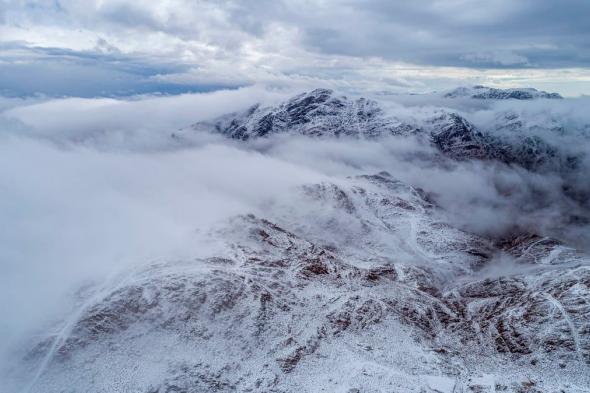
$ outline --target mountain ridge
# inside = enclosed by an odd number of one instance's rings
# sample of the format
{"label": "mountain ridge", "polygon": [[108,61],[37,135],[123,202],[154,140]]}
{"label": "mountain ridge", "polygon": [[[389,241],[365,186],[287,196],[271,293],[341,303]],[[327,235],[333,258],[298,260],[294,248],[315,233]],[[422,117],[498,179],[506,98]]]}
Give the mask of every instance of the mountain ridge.
{"label": "mountain ridge", "polygon": [[559,93],[550,93],[532,88],[511,88],[505,89],[493,88],[480,85],[476,85],[471,87],[459,87],[444,94],[443,98],[468,98],[484,100],[506,100],[510,99],[521,100],[546,99],[564,99]]}
{"label": "mountain ridge", "polygon": [[331,89],[317,89],[295,96],[275,106],[263,107],[257,104],[242,112],[227,114],[211,121],[197,123],[189,128],[194,132],[211,132],[221,134],[229,138],[244,141],[288,133],[311,137],[334,138],[345,137],[375,139],[390,136],[417,136],[436,146],[441,153],[454,159],[479,159],[494,160],[509,164],[516,164],[530,170],[546,170],[561,171],[566,170],[580,158],[559,152],[559,147],[537,136],[531,136],[518,133],[518,127],[522,127],[517,118],[507,115],[503,125],[497,125],[496,130],[503,127],[512,130],[511,134],[498,134],[493,130],[480,130],[457,112],[438,108],[427,118],[421,122],[404,119],[388,114],[376,101],[364,98],[350,99],[345,96],[339,96]]}

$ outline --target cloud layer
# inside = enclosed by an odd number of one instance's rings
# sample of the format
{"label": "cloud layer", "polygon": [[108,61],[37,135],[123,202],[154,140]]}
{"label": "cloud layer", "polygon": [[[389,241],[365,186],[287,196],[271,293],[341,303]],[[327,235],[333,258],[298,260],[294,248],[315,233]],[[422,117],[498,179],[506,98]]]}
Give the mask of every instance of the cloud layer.
{"label": "cloud layer", "polygon": [[290,0],[249,2],[240,0],[216,2],[208,1],[170,0],[162,2],[110,0],[92,1],[69,0],[13,2],[4,0],[0,20],[0,33],[3,43],[0,47],[0,82],[5,94],[19,95],[40,92],[52,95],[125,95],[155,92],[173,93],[261,83],[277,85],[333,83],[341,88],[404,89],[423,90],[451,86],[461,80],[480,83],[523,85],[528,84],[572,95],[587,92],[590,86],[588,67],[590,63],[589,28],[585,17],[590,11],[590,5],[584,0],[497,1],[429,0],[417,3],[375,0],[363,2]]}

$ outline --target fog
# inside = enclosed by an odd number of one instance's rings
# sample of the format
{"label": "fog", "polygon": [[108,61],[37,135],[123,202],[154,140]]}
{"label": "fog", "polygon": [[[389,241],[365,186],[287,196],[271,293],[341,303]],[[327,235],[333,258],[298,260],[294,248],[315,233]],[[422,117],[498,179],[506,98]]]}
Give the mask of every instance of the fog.
{"label": "fog", "polygon": [[[561,236],[588,247],[588,224],[573,227],[561,221],[570,214],[585,208],[563,196],[563,179],[557,173],[532,173],[521,168],[482,162],[453,162],[436,155],[432,147],[412,138],[388,138],[377,141],[342,139],[330,140],[283,136],[241,143],[206,134],[192,136],[190,146],[180,145],[170,137],[171,133],[195,122],[247,107],[256,102],[272,103],[290,95],[292,91],[272,91],[254,87],[230,91],[165,97],[144,96],[126,100],[71,98],[7,104],[0,116],[0,214],[3,224],[0,230],[0,261],[3,273],[0,277],[0,350],[7,351],[17,337],[65,310],[64,297],[88,281],[96,282],[130,265],[163,259],[192,258],[213,254],[216,246],[205,233],[217,223],[238,214],[251,213],[265,216],[279,213],[268,207],[281,205],[277,202],[304,203],[293,196],[301,185],[320,182],[345,182],[348,176],[387,171],[400,180],[429,191],[454,225],[483,235],[501,237],[518,230]],[[477,125],[491,124],[497,112],[507,109],[534,113],[528,117],[549,116],[577,132],[560,137],[574,142],[567,145],[582,151],[589,146],[583,131],[590,120],[583,109],[588,99],[528,104],[460,107]],[[388,97],[385,105],[400,116],[422,117],[438,100],[398,100]],[[582,171],[576,181],[588,182]]]}
{"label": "fog", "polygon": [[85,145],[94,149],[115,150],[162,150],[171,146],[170,134],[179,128],[185,127],[196,121],[212,118],[247,107],[257,102],[269,104],[287,96],[289,91],[274,91],[257,87],[232,90],[225,90],[204,94],[187,94],[171,96],[138,96],[125,99],[97,98],[92,99],[80,98],[47,99],[33,102],[25,101],[19,106],[14,100],[6,101],[7,109],[3,112],[0,120],[11,125],[4,133],[11,133],[49,140],[59,144],[75,143],[77,145]]}

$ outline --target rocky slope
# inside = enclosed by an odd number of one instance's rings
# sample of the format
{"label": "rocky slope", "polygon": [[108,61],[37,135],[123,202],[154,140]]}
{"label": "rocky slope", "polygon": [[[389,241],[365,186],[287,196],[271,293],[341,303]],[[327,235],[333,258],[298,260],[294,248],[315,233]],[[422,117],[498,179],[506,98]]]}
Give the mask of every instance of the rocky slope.
{"label": "rocky slope", "polygon": [[[310,205],[335,212],[314,224],[316,231],[296,225],[289,214],[275,217],[276,223],[262,217],[240,216],[211,232],[211,236],[226,242],[225,252],[209,259],[158,263],[126,273],[90,295],[60,330],[33,343],[24,359],[36,377],[28,379],[30,392],[68,392],[68,386],[86,386],[86,391],[191,392],[273,391],[278,392],[307,391],[377,392],[386,391],[444,392],[543,391],[583,392],[590,383],[590,259],[554,240],[527,235],[495,242],[453,228],[441,220],[445,215],[419,190],[399,182],[386,173],[350,178],[345,185],[314,183],[299,190]],[[509,267],[498,262],[499,255],[512,259]]]}

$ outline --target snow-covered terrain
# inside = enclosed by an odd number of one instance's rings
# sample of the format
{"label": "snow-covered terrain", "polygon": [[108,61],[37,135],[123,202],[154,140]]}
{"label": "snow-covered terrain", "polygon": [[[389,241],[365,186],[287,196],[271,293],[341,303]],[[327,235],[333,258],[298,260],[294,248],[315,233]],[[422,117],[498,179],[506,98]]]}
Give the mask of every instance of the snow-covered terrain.
{"label": "snow-covered terrain", "polygon": [[498,100],[510,99],[525,100],[542,98],[547,99],[561,99],[562,97],[557,93],[550,93],[531,88],[507,89],[500,89],[477,85],[479,86],[467,87],[460,87],[444,94],[444,98],[452,98],[467,97],[475,99],[500,99]]}
{"label": "snow-covered terrain", "polygon": [[[147,392],[589,392],[590,380],[590,184],[589,180],[590,122],[580,110],[584,103],[529,89],[494,89],[477,87],[414,99],[393,96],[377,98],[349,97],[323,88],[279,100],[274,98],[219,117],[195,119],[195,124],[165,131],[161,151],[125,151],[106,149],[94,127],[88,134],[42,142],[61,153],[48,153],[34,144],[38,156],[49,155],[72,179],[71,164],[83,161],[95,182],[116,185],[98,196],[155,214],[139,225],[150,227],[170,218],[166,231],[170,238],[182,237],[182,254],[159,248],[157,258],[130,264],[111,264],[110,275],[78,283],[68,305],[27,330],[4,351],[2,392]],[[39,131],[11,112],[27,136],[16,138],[39,140]],[[148,228],[144,246],[150,249],[162,233]],[[121,226],[126,218],[100,210]],[[107,138],[112,146],[135,139]],[[19,183],[14,195],[33,186]],[[127,240],[127,226],[116,235]],[[113,198],[122,189],[126,198]],[[129,172],[128,164],[141,169]]]}

